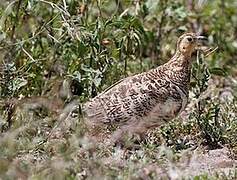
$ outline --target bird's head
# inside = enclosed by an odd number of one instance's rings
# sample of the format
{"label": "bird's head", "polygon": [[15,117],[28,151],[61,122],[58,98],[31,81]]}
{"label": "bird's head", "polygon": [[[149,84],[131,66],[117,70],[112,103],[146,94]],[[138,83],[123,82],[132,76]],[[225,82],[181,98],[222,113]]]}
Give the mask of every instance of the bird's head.
{"label": "bird's head", "polygon": [[191,56],[192,53],[199,48],[203,41],[207,40],[207,38],[203,36],[196,35],[195,33],[186,33],[179,37],[179,38],[177,42],[177,51],[186,56]]}

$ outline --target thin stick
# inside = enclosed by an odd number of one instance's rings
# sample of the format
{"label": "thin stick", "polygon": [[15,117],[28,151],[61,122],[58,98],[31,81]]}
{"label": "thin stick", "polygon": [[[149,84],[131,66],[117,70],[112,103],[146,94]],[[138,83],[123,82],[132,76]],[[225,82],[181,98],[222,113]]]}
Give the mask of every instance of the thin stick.
{"label": "thin stick", "polygon": [[[208,49],[207,51],[211,50],[211,51],[206,54],[204,54],[204,57],[207,57],[211,54],[215,52],[218,48],[219,47],[216,47],[212,50],[211,49],[213,48]],[[204,51],[204,53],[205,53],[205,52]]]}
{"label": "thin stick", "polygon": [[22,47],[23,52],[34,62],[36,62],[34,58]]}

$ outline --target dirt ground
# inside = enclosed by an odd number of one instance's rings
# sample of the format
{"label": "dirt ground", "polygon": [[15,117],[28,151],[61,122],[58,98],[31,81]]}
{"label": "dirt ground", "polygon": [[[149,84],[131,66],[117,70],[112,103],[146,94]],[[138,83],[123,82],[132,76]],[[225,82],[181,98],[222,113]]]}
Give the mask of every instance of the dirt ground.
{"label": "dirt ground", "polygon": [[230,153],[228,149],[224,147],[224,148],[212,150],[203,150],[197,149],[193,151],[189,151],[183,152],[182,156],[178,162],[176,163],[170,163],[168,162],[166,167],[164,168],[159,167],[157,164],[152,164],[148,166],[143,169],[144,175],[143,173],[143,178],[146,179],[150,173],[154,172],[158,175],[160,174],[161,179],[171,179],[173,180],[194,178],[195,176],[202,175],[206,175],[211,176],[217,174],[215,173],[221,174],[225,174],[223,175],[227,176],[231,173],[233,173],[237,166],[237,160],[235,160],[230,157]]}

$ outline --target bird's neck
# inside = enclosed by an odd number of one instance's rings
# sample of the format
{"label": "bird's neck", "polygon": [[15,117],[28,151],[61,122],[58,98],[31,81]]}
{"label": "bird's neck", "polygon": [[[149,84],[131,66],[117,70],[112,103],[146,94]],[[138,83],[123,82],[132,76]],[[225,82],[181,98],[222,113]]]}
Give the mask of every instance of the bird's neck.
{"label": "bird's neck", "polygon": [[177,51],[167,64],[170,66],[176,67],[180,67],[187,68],[191,66],[191,53],[182,53],[178,51]]}
{"label": "bird's neck", "polygon": [[177,83],[182,84],[180,85],[188,86],[190,81],[191,67],[191,54],[185,54],[178,51],[177,51],[173,57],[172,57],[170,61],[165,64],[166,70],[166,72],[165,72],[168,76],[170,78]]}

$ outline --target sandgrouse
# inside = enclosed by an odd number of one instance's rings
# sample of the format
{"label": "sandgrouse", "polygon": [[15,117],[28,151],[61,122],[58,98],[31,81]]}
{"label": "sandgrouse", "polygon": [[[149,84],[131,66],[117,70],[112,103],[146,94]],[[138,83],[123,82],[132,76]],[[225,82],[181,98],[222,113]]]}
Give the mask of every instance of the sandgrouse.
{"label": "sandgrouse", "polygon": [[90,127],[97,127],[115,125],[117,128],[114,135],[115,139],[118,138],[127,133],[132,134],[142,134],[147,130],[151,128],[160,126],[161,124],[165,123],[174,118],[181,112],[183,111],[187,104],[191,69],[191,55],[199,46],[199,42],[205,38],[203,36],[199,36],[193,33],[185,33],[178,39],[176,52],[172,58],[166,63],[156,68],[121,80],[109,88],[86,103],[85,103],[83,108],[86,116],[86,124]]}

